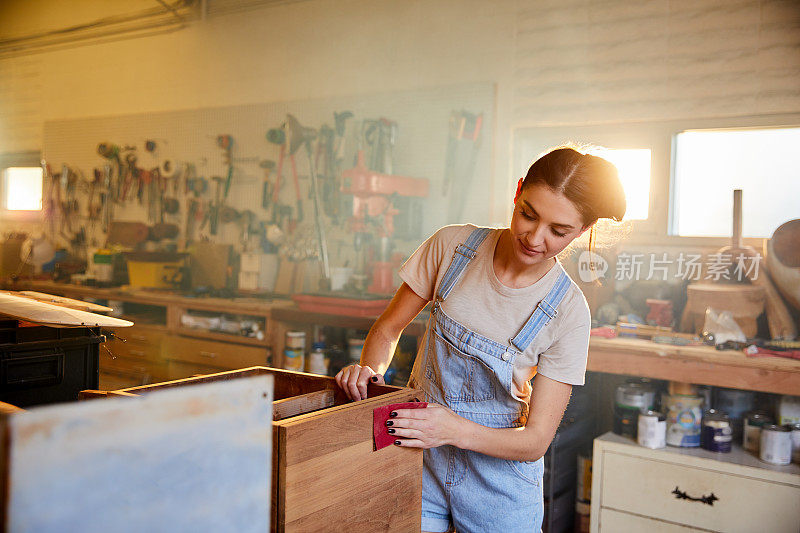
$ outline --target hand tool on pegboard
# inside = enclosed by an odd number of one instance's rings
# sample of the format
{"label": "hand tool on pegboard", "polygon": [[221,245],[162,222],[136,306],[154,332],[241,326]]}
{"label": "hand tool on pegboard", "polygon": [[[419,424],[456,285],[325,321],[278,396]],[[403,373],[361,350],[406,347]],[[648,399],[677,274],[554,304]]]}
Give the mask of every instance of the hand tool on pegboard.
{"label": "hand tool on pegboard", "polygon": [[448,138],[442,194],[449,197],[448,214],[448,222],[454,222],[461,219],[467,192],[469,191],[481,143],[481,135],[483,114],[474,114],[461,110],[452,112],[450,116]]}
{"label": "hand tool on pegboard", "polygon": [[276,180],[273,187],[272,208],[272,223],[282,225],[285,218],[286,209],[280,202],[279,196],[282,184],[282,171],[285,158],[286,148],[286,136],[284,130],[280,128],[273,128],[267,131],[266,138],[271,143],[280,146],[279,155],[276,171]]}
{"label": "hand tool on pegboard", "polygon": [[305,147],[309,166],[313,201],[314,219],[323,271],[324,281],[329,284],[330,276],[330,269],[328,257],[327,243],[323,223],[321,219],[322,213],[320,206],[318,182],[314,161],[312,154],[311,143],[317,134],[315,130],[301,126],[297,119],[289,113],[285,124],[290,157],[301,147]]}
{"label": "hand tool on pegboard", "polygon": [[277,164],[271,160],[263,160],[258,164],[264,171],[264,176],[262,186],[262,194],[261,205],[262,209],[266,210],[269,208],[272,194],[272,185],[270,181],[270,174]]}
{"label": "hand tool on pegboard", "polygon": [[224,186],[224,194],[223,198],[227,200],[233,176],[233,161],[232,157],[233,139],[231,135],[223,134],[217,136],[216,140],[217,146],[223,149],[223,163],[227,168],[227,173]]}
{"label": "hand tool on pegboard", "polygon": [[222,204],[222,188],[224,187],[225,179],[221,177],[215,176],[211,178],[216,183],[215,200],[209,209],[209,214],[210,232],[212,236],[217,234],[220,212]]}
{"label": "hand tool on pegboard", "polygon": [[118,199],[120,193],[114,185],[118,186],[121,182],[122,168],[122,164],[120,158],[120,147],[108,142],[103,142],[98,144],[97,149],[97,153],[102,157],[114,164],[113,168],[115,171],[115,176],[111,176],[111,181],[107,190],[107,195],[113,199]]}

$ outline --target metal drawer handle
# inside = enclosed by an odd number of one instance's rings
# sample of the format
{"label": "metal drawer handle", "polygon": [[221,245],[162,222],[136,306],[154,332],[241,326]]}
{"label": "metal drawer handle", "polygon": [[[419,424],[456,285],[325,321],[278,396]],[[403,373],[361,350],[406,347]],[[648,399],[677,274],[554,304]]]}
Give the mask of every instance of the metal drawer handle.
{"label": "metal drawer handle", "polygon": [[217,353],[205,351],[200,351],[199,354],[204,357],[213,358],[215,358]]}
{"label": "metal drawer handle", "polygon": [[715,501],[720,500],[714,494],[713,492],[707,496],[704,495],[698,498],[693,497],[689,496],[686,492],[680,490],[678,486],[671,492],[678,499],[701,502],[712,507]]}

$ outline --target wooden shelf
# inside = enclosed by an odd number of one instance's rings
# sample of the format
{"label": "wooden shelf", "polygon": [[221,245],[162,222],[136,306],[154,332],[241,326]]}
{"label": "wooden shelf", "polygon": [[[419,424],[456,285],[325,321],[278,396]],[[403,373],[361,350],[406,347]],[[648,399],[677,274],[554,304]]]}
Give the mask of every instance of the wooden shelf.
{"label": "wooden shelf", "polygon": [[705,346],[674,346],[636,339],[607,339],[593,336],[590,340],[587,370],[608,373],[630,375],[740,389],[795,395],[800,391],[800,361],[777,357],[749,357],[739,350],[718,350]]}

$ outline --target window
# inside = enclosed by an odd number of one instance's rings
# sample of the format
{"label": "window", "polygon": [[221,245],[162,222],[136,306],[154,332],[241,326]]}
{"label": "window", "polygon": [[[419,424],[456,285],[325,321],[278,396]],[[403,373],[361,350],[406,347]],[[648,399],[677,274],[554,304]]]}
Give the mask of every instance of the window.
{"label": "window", "polygon": [[800,215],[800,128],[796,127],[784,128],[699,130],[684,131],[676,135],[674,146],[673,195],[671,234],[681,236],[730,236],[732,228],[733,189],[743,189],[742,232],[744,237],[769,238],[779,225]]}
{"label": "window", "polygon": [[41,167],[11,167],[4,170],[3,181],[3,209],[9,211],[41,211],[42,207],[43,179],[43,171]]}
{"label": "window", "polygon": [[648,216],[651,170],[651,149],[600,149],[592,153],[608,160],[616,166],[625,192],[626,200],[626,212],[623,220],[646,220]]}

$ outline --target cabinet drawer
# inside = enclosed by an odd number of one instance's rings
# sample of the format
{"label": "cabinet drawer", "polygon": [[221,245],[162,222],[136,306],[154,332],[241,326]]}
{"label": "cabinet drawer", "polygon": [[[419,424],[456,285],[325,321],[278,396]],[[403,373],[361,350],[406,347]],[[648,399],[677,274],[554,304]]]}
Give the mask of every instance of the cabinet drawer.
{"label": "cabinet drawer", "polygon": [[[602,484],[601,507],[638,514],[656,519],[714,531],[746,531],[797,532],[797,525],[800,521],[800,487],[756,478],[744,474],[733,474],[713,469],[716,461],[705,461],[707,468],[679,464],[680,456],[665,456],[661,458],[648,458],[605,450],[602,455]],[[713,505],[675,497],[675,489],[695,498],[714,496]]]}
{"label": "cabinet drawer", "polygon": [[141,359],[156,362],[161,360],[161,349],[163,340],[166,334],[162,329],[156,329],[152,327],[144,326],[133,326],[129,328],[118,328],[113,332],[119,335],[119,338],[113,338],[105,344],[106,346],[113,355],[135,359]]}
{"label": "cabinet drawer", "polygon": [[599,531],[612,533],[623,532],[672,533],[692,533],[705,531],[681,525],[661,521],[609,509],[602,509],[600,513],[600,518]]}
{"label": "cabinet drawer", "polygon": [[216,373],[226,371],[226,369],[211,366],[185,362],[177,360],[170,360],[167,364],[167,380],[171,381],[188,378],[197,375],[203,375]]}
{"label": "cabinet drawer", "polygon": [[115,358],[107,357],[101,358],[100,367],[100,372],[105,372],[120,373],[129,375],[140,376],[144,384],[154,383],[162,381],[166,378],[167,373],[165,364],[161,362],[155,362],[140,359],[123,357],[119,356]]}
{"label": "cabinet drawer", "polygon": [[269,350],[265,347],[257,347],[213,341],[193,339],[184,337],[173,336],[166,339],[165,344],[164,358],[224,369],[234,369],[267,364],[269,360]]}

